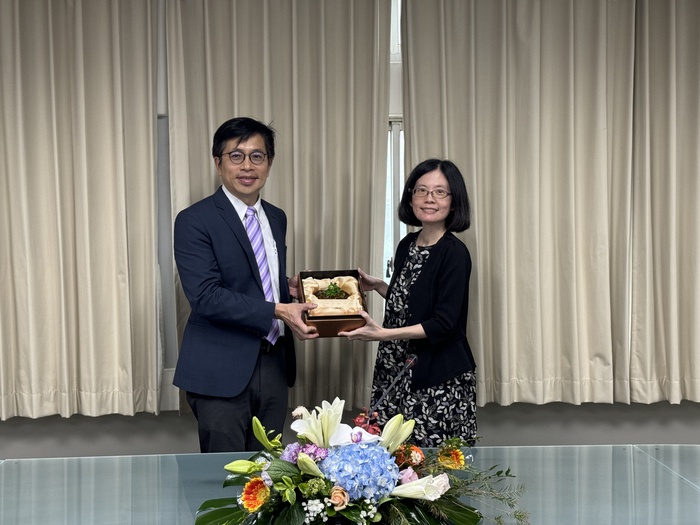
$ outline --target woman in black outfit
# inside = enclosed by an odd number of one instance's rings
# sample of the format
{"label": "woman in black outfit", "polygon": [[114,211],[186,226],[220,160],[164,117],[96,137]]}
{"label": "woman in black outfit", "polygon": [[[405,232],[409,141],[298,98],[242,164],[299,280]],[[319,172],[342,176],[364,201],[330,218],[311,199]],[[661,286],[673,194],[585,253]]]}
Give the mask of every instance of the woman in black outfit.
{"label": "woman in black outfit", "polygon": [[[476,367],[466,336],[471,258],[467,246],[452,233],[465,231],[470,225],[470,203],[463,177],[458,168],[449,160],[429,159],[416,166],[406,182],[398,212],[399,219],[407,225],[421,227],[419,231],[407,234],[400,242],[395,253],[395,271],[389,284],[359,270],[363,288],[367,291],[375,290],[386,299],[384,322],[381,327],[363,312],[367,325],[353,331],[339,333],[351,340],[380,341],[375,367],[372,391],[372,410],[379,413],[378,423],[382,425],[397,412],[416,421],[412,438],[418,446],[434,447],[451,437],[460,437],[473,445],[476,435]],[[417,355],[416,364],[402,375],[391,392],[386,391],[402,369],[409,354]]]}

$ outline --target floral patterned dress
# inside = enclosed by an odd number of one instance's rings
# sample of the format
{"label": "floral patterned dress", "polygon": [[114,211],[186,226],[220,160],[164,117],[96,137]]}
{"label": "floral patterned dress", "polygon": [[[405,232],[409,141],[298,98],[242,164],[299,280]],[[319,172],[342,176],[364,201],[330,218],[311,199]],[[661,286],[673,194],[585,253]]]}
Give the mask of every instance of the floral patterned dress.
{"label": "floral patterned dress", "polygon": [[[474,371],[467,372],[438,385],[415,391],[411,391],[411,370],[406,371],[389,392],[390,386],[404,365],[408,354],[409,340],[380,341],[374,372],[371,407],[379,413],[379,422],[382,426],[393,415],[400,413],[406,418],[416,420],[412,437],[414,442],[420,447],[436,447],[449,437],[460,437],[473,446],[476,435],[476,377]],[[408,301],[411,289],[430,253],[430,247],[419,247],[413,242],[409,249],[409,255],[387,299],[383,327],[390,328],[406,326]],[[421,366],[420,360],[415,366]]]}

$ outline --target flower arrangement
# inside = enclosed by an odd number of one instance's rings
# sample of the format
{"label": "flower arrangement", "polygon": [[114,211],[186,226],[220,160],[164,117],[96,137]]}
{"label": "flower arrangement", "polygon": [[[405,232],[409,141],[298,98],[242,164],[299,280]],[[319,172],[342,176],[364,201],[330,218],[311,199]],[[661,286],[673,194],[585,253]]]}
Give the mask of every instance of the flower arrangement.
{"label": "flower arrangement", "polygon": [[[331,403],[325,402],[311,412],[301,406],[293,412],[295,419],[291,427],[297,434],[297,442],[282,446],[280,434],[272,439],[258,419],[253,418],[253,432],[264,448],[247,460],[236,460],[223,467],[230,472],[223,486],[243,486],[240,496],[206,501],[199,507],[195,525],[254,525],[293,525],[330,523],[424,525],[475,525],[483,521],[483,516],[477,509],[465,503],[465,499],[482,501],[498,509],[521,524],[528,524],[527,514],[516,507],[523,488],[501,487],[501,481],[513,477],[509,470],[478,471],[464,456],[465,443],[457,438],[448,440],[436,449],[424,450],[409,441],[415,422],[397,414],[381,429],[370,415],[363,413],[354,419],[355,428],[341,423],[344,401],[336,399]],[[504,513],[493,519],[503,524]]]}

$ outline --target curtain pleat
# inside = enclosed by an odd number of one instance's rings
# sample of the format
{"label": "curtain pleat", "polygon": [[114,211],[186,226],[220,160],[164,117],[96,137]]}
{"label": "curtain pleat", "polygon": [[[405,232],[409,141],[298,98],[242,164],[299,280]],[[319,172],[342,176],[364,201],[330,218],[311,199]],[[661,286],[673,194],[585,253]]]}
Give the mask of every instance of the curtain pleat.
{"label": "curtain pleat", "polygon": [[[626,251],[612,251],[614,217],[610,204],[614,194],[625,196],[625,188],[612,187],[609,167],[623,170],[628,166],[611,157],[613,140],[629,143],[631,102],[631,67],[633,3],[627,2],[627,9],[608,10],[606,1],[580,2],[571,1],[469,2],[447,0],[404,3],[403,40],[406,91],[407,163],[412,165],[433,154],[450,158],[463,170],[473,203],[474,223],[464,237],[475,261],[470,297],[469,336],[478,362],[479,403],[613,402],[614,396],[614,340],[625,343],[626,323],[611,312],[625,306],[625,290],[609,286],[625,263]],[[629,197],[615,203],[614,214],[629,214]],[[619,55],[610,56],[611,39],[618,43]],[[621,230],[623,248],[627,232]]]}
{"label": "curtain pleat", "polygon": [[[218,125],[233,116],[251,116],[271,124],[278,132],[277,156],[262,197],[286,210],[289,222],[287,237],[289,272],[328,270],[381,267],[382,234],[375,225],[384,223],[383,209],[372,202],[383,199],[387,149],[390,0],[364,0],[348,2],[270,0],[229,2],[208,0],[199,2],[183,1],[167,3],[169,114],[171,126],[171,167],[173,216],[190,204],[212,193],[220,184],[211,159],[211,138]],[[338,339],[325,339],[297,344],[298,378],[289,403],[310,405],[339,395],[349,406],[366,404],[369,400],[373,365],[373,347]],[[180,333],[190,308],[179,290],[178,319]]]}
{"label": "curtain pleat", "polygon": [[132,1],[111,2],[43,1],[5,1],[0,4],[2,110],[2,180],[0,198],[2,213],[0,273],[4,288],[0,321],[0,417],[86,414],[94,415],[158,410],[159,363],[154,211],[154,136],[153,81],[154,29],[150,2]]}
{"label": "curtain pleat", "polygon": [[464,237],[475,259],[468,331],[478,360],[479,403],[545,402],[642,402],[699,400],[698,309],[700,294],[696,264],[700,243],[697,207],[700,139],[700,65],[697,60],[700,42],[695,26],[700,8],[694,1],[589,1],[527,0],[515,2],[435,0],[405,3],[402,25],[408,165],[435,154],[450,157],[464,170],[475,210],[474,227]]}
{"label": "curtain pleat", "polygon": [[630,388],[632,401],[648,403],[664,400],[677,403],[684,399],[700,401],[700,323],[700,279],[697,262],[700,258],[700,215],[697,206],[700,190],[700,65],[697,58],[700,50],[697,22],[700,18],[700,3],[689,1],[647,1],[639,3],[637,21],[635,94],[634,175],[634,239],[632,256],[632,342],[630,365]]}
{"label": "curtain pleat", "polygon": [[[700,401],[699,314],[700,217],[695,204],[700,196],[700,38],[696,29],[700,6],[695,0],[420,0],[403,1],[402,44],[407,169],[431,155],[452,158],[464,172],[475,210],[472,228],[462,235],[474,258],[468,331],[478,362],[479,403]],[[160,380],[160,298],[156,256],[154,63],[155,39],[153,1],[7,0],[0,3],[0,296],[0,417],[157,412]],[[279,132],[278,157],[263,196],[288,212],[289,270],[364,268],[381,275],[387,135],[390,1],[182,0],[166,2],[172,216],[219,185],[210,155],[212,133],[221,122],[238,114],[269,121]],[[298,344],[299,379],[289,402],[308,405],[339,395],[356,407],[369,401],[375,345],[328,339]],[[176,281],[178,326],[184,326],[189,307]],[[382,305],[373,299],[371,309],[379,320]]]}
{"label": "curtain pleat", "polygon": [[[585,2],[535,1],[513,2],[409,1],[404,3],[403,34],[407,162],[412,165],[429,155],[451,156],[464,170],[474,202],[475,226],[464,238],[477,258],[470,302],[469,334],[477,353],[480,403],[544,402],[563,401],[572,403],[640,400],[630,393],[630,369],[639,366],[630,344],[630,329],[651,337],[659,323],[638,322],[630,301],[639,287],[631,278],[633,239],[632,206],[639,204],[636,188],[640,174],[633,170],[633,113],[636,109],[634,68],[636,52],[635,2]],[[681,297],[655,302],[672,322],[679,322],[669,333],[671,345],[663,361],[680,355],[679,360],[695,367],[689,345],[673,339],[690,330],[693,308],[684,327],[673,308]],[[681,42],[689,50],[697,48],[697,37],[674,27],[650,35],[649,39]],[[697,71],[697,64],[682,63],[683,80],[678,82],[690,94],[685,102],[697,104],[697,90],[684,77]],[[678,136],[691,141],[697,138],[697,123],[690,117]],[[689,286],[685,304],[697,305],[697,286]],[[693,256],[697,250],[697,234],[689,244],[686,236],[683,251]],[[697,381],[697,367],[679,382],[686,385]],[[658,2],[654,7],[667,13],[675,11],[672,3]],[[696,167],[696,149],[680,155]],[[673,74],[656,75],[660,83],[673,82]],[[687,234],[696,220],[684,213]],[[660,104],[655,105],[661,115],[674,115]],[[645,370],[657,372],[664,369],[647,363]],[[659,65],[669,63],[669,54],[662,54]],[[673,133],[661,133],[660,137],[673,142]],[[671,200],[664,210],[679,210]],[[644,349],[638,354],[651,357],[655,352]],[[641,271],[639,275],[648,280],[653,272]],[[682,396],[662,397],[677,403]],[[674,245],[666,253],[681,254]],[[664,151],[679,151],[666,143]],[[692,20],[692,16],[678,16],[677,20]]]}

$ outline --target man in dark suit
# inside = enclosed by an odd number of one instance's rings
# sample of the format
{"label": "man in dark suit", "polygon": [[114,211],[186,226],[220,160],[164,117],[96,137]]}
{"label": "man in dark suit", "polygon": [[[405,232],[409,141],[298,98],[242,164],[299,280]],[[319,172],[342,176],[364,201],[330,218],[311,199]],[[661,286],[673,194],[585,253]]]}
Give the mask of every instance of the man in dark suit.
{"label": "man in dark suit", "polygon": [[221,125],[214,135],[212,154],[222,185],[215,193],[180,212],[174,225],[174,253],[181,282],[191,307],[191,313],[185,329],[173,383],[186,392],[188,402],[198,422],[201,452],[253,450],[261,448],[252,433],[251,418],[256,415],[268,430],[282,432],[287,411],[288,388],[294,385],[296,370],[293,333],[301,340],[317,337],[316,329],[302,322],[302,314],[314,305],[292,303],[292,297],[296,297],[296,277],[286,278],[286,216],[284,211],[259,198],[268,178],[275,153],[275,131],[268,126],[251,118],[234,118]]}

